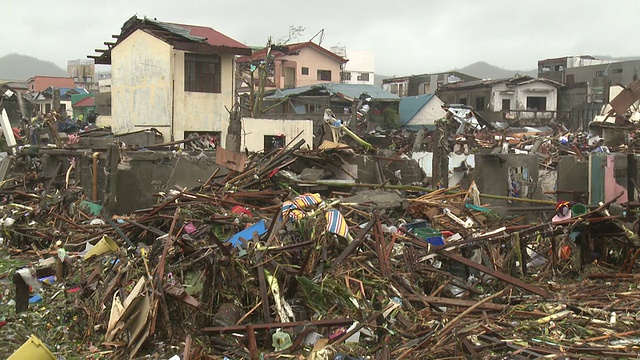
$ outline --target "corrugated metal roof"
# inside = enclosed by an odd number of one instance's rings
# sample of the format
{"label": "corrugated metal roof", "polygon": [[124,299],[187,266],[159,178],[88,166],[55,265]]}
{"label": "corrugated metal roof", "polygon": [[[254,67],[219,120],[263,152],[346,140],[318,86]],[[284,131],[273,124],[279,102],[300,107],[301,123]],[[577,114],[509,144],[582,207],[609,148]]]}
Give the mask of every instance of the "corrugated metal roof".
{"label": "corrugated metal roof", "polygon": [[[96,64],[111,64],[111,50],[118,45],[136,31],[141,30],[145,31],[165,42],[175,45],[176,42],[180,42],[200,44],[204,44],[238,55],[245,55],[250,54],[251,49],[245,45],[209,27],[165,22],[159,21],[155,19],[145,17],[141,19],[134,15],[124,23],[116,42],[105,50],[98,56],[88,56],[94,58]],[[184,41],[180,41],[180,38],[184,38]]]}
{"label": "corrugated metal roof", "polygon": [[373,85],[359,84],[347,84],[326,83],[288,89],[277,89],[274,94],[265,97],[265,99],[281,99],[295,95],[302,95],[309,92],[315,92],[319,91],[332,96],[339,95],[346,98],[354,100],[364,93],[372,97],[372,101],[400,101],[400,97]]}
{"label": "corrugated metal roof", "polygon": [[[243,48],[248,49],[247,46],[209,27],[182,24],[166,23],[159,23],[160,26],[172,25],[175,29],[175,31],[180,31],[178,30],[186,31],[187,36],[185,37],[192,39],[201,39],[206,41],[209,45],[216,46],[223,46],[235,48]],[[166,29],[168,30],[173,32],[173,30]]]}
{"label": "corrugated metal roof", "polygon": [[[341,63],[346,63],[348,60],[310,41],[302,43],[288,44],[276,47],[281,50],[286,50],[286,53],[278,50],[272,50],[271,55],[278,57],[294,54],[298,51],[304,48],[309,47],[332,58]],[[251,61],[263,60],[267,52],[267,47],[255,51],[249,56],[242,56],[235,61],[238,63],[245,63]]]}
{"label": "corrugated metal roof", "polygon": [[399,116],[401,125],[405,125],[431,100],[434,96],[434,94],[424,94],[424,95],[405,97],[402,98],[399,105]]}

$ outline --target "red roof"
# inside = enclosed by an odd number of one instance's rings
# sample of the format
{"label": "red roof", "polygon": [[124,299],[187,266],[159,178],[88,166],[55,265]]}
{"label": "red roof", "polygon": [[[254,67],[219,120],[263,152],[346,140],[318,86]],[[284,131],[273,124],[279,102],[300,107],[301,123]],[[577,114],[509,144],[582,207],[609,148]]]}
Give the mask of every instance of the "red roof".
{"label": "red roof", "polygon": [[[35,91],[39,92],[44,90],[50,87],[59,88],[75,88],[75,84],[73,79],[69,77],[63,77],[41,76],[34,76],[28,80],[29,85],[31,91]],[[33,87],[30,86],[33,85]]]}
{"label": "red roof", "polygon": [[173,46],[178,50],[193,52],[203,52],[227,54],[240,55],[246,55],[251,53],[251,49],[245,45],[209,27],[163,22],[148,18],[140,19],[135,15],[124,23],[114,45],[111,42],[107,49],[100,51],[102,55],[96,56],[88,56],[94,59],[96,64],[111,64],[111,50],[137,30],[142,30]]}
{"label": "red roof", "polygon": [[73,105],[73,108],[92,107],[96,106],[95,105],[95,98],[89,96],[77,102]]}
{"label": "red roof", "polygon": [[207,43],[213,46],[223,46],[237,48],[248,48],[247,46],[217,31],[209,27],[182,24],[172,23],[172,24],[183,28],[189,30],[189,35],[194,36],[206,38]]}
{"label": "red roof", "polygon": [[[291,54],[295,53],[303,48],[310,47],[342,63],[346,63],[348,60],[318,45],[310,41],[308,42],[293,44],[283,45],[280,47],[286,47],[288,50],[287,54],[280,51],[272,51],[272,55],[276,57],[280,57]],[[237,59],[236,62],[241,63],[249,62],[250,61],[263,60],[267,52],[267,48],[263,48],[254,52],[251,56],[243,56]]]}

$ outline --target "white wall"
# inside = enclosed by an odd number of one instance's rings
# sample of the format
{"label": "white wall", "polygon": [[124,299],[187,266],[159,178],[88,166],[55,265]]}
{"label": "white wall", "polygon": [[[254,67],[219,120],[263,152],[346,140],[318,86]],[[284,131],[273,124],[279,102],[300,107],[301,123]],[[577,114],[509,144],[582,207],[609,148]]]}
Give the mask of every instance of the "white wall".
{"label": "white wall", "polygon": [[231,108],[234,101],[234,70],[233,55],[222,55],[221,60],[221,93],[184,92],[184,51],[175,50],[168,44],[138,29],[112,50],[112,77],[111,82],[112,104],[112,121],[114,133],[121,133],[154,127],[163,133],[164,141],[183,140],[185,131],[208,132],[217,131],[221,132],[221,145],[224,146],[229,114],[224,107]]}
{"label": "white wall", "polygon": [[555,86],[539,82],[533,82],[535,83],[525,84],[517,87],[516,98],[517,109],[526,110],[527,97],[531,96],[540,97],[546,97],[546,111],[557,111],[557,89]]}
{"label": "white wall", "polygon": [[174,108],[174,140],[184,139],[184,131],[206,132],[221,131],[221,144],[224,148],[229,118],[229,114],[224,106],[230,109],[233,105],[234,99],[234,70],[233,55],[221,55],[221,69],[222,73],[221,86],[221,93],[184,92],[184,51],[173,51],[173,61],[175,65]]}
{"label": "white wall", "polygon": [[302,139],[306,140],[303,148],[308,145],[309,147],[313,146],[313,120],[289,120],[242,118],[242,124],[241,149],[247,147],[249,151],[262,151],[264,147],[264,135],[277,135],[284,134],[287,143],[292,141],[300,132],[304,133],[293,142],[295,143]]}
{"label": "white wall", "polygon": [[[464,178],[465,172],[453,169],[460,167],[464,162],[468,168],[475,168],[475,154],[456,154],[452,152],[449,155],[449,186],[456,186]],[[433,153],[431,152],[414,152],[412,155],[412,159],[416,160],[421,168],[425,173],[425,177],[433,177],[432,169]]]}
{"label": "white wall", "polygon": [[442,108],[443,102],[435,95],[426,105],[422,107],[418,113],[409,121],[407,125],[435,125],[435,121],[442,119],[446,115],[446,111]]}
{"label": "white wall", "polygon": [[[347,50],[346,53],[348,61],[344,67],[344,72],[351,72],[351,80],[345,81],[345,83],[352,84],[369,84],[374,85],[375,63],[375,58],[372,52],[366,51],[357,51]],[[369,73],[369,81],[358,81],[358,76],[362,73]]]}
{"label": "white wall", "polygon": [[504,84],[498,84],[493,86],[490,107],[492,111],[502,111],[502,99],[511,99],[511,108],[508,110],[527,110],[527,97],[531,96],[538,97],[546,97],[546,111],[557,111],[557,87],[541,82],[534,82],[518,86],[508,87]]}
{"label": "white wall", "polygon": [[114,133],[123,133],[151,127],[155,127],[165,135],[165,139],[170,132],[172,109],[172,78],[171,49],[170,45],[138,29],[118,45],[112,49],[112,109],[113,129]]}

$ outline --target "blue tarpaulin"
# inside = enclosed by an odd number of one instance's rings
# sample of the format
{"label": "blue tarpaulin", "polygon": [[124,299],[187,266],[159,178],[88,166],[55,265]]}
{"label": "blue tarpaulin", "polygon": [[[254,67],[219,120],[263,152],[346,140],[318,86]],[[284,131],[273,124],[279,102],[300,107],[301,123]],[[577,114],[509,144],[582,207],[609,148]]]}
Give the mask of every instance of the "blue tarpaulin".
{"label": "blue tarpaulin", "polygon": [[267,230],[264,220],[260,220],[260,221],[253,225],[239,232],[232,236],[228,239],[226,241],[231,243],[233,247],[237,247],[243,244],[240,239],[242,238],[248,241],[252,240],[254,232],[257,232],[259,236],[263,235]]}

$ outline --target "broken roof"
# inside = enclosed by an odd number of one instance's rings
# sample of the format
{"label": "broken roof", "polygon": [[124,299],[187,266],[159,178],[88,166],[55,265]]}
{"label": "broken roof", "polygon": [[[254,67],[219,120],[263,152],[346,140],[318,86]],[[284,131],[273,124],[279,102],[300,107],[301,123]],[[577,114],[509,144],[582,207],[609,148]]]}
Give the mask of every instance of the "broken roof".
{"label": "broken roof", "polygon": [[462,82],[451,83],[443,85],[439,88],[443,90],[454,89],[465,89],[481,87],[491,87],[491,86],[504,83],[508,86],[517,86],[537,82],[542,82],[557,87],[563,87],[563,84],[546,78],[535,78],[525,75],[521,75],[510,78],[496,79],[486,79]]}
{"label": "broken roof", "polygon": [[122,25],[120,35],[114,36],[117,40],[115,43],[105,42],[109,49],[104,50],[95,50],[103,53],[98,56],[87,56],[95,59],[95,64],[111,64],[111,50],[120,43],[137,30],[141,30],[171,45],[176,49],[186,51],[204,53],[245,55],[251,54],[251,49],[245,45],[209,27],[163,22],[145,17],[141,19],[134,15]]}
{"label": "broken roof", "polygon": [[361,94],[366,94],[372,97],[372,101],[400,101],[400,97],[373,85],[357,84],[346,84],[324,83],[289,89],[278,89],[272,94],[264,98],[268,100],[283,99],[291,96],[312,95],[320,94],[324,96],[328,95],[341,97],[349,101],[357,100]]}
{"label": "broken roof", "polygon": [[[297,55],[301,49],[309,47],[341,63],[346,63],[348,60],[310,41],[307,42],[277,46],[273,46],[270,54],[276,57],[276,58],[288,55]],[[238,63],[244,63],[252,61],[260,61],[264,60],[268,49],[266,47],[252,53],[250,56],[242,56],[235,61]]]}

